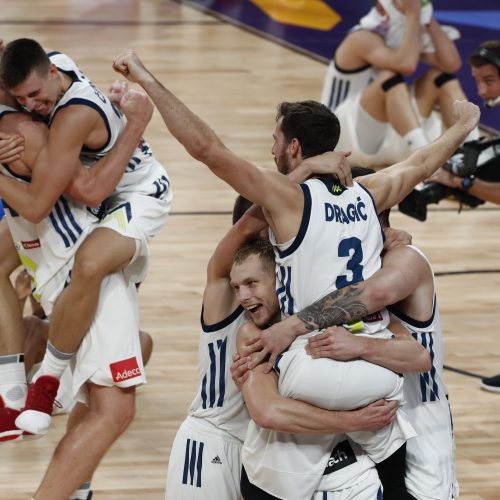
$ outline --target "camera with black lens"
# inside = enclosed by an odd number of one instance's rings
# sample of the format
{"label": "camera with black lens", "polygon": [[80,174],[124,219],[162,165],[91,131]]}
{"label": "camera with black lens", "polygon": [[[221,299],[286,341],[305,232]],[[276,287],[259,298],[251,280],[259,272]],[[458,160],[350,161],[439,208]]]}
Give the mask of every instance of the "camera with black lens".
{"label": "camera with black lens", "polygon": [[[494,182],[500,182],[500,136],[492,139],[483,139],[464,143],[442,167],[454,175],[465,179],[473,175],[483,180]],[[461,189],[453,188],[434,182],[423,183],[412,191],[399,205],[399,209],[402,213],[421,221],[425,221],[427,216],[427,205],[436,204],[443,199],[450,198],[459,202],[459,211],[464,205],[474,208],[485,202]]]}

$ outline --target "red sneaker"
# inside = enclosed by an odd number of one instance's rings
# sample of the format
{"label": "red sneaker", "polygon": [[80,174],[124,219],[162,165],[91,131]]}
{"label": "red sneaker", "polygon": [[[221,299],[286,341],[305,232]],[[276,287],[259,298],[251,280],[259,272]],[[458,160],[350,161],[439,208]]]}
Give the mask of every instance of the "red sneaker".
{"label": "red sneaker", "polygon": [[59,385],[59,380],[55,377],[48,375],[42,375],[29,385],[25,407],[16,419],[16,424],[18,428],[31,434],[42,435],[46,434],[50,428],[53,407]]}
{"label": "red sneaker", "polygon": [[19,410],[7,407],[6,407],[2,397],[0,395],[0,442],[18,440],[22,439],[23,431],[17,428],[15,421],[20,412]]}

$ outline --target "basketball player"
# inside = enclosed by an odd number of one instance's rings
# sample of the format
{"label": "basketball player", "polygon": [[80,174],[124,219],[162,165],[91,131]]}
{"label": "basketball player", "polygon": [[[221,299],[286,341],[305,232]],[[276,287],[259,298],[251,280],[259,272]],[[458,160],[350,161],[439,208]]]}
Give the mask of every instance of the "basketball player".
{"label": "basketball player", "polygon": [[[167,476],[166,499],[186,500],[212,498],[232,500],[240,497],[241,448],[249,422],[249,417],[241,394],[231,379],[228,368],[236,351],[236,335],[240,326],[249,320],[249,315],[239,303],[231,288],[229,275],[234,255],[244,242],[256,236],[266,224],[256,215],[261,211],[252,208],[237,221],[241,205],[236,203],[233,215],[234,225],[218,245],[209,261],[201,315],[201,328],[199,348],[199,389],[186,418],[177,432],[171,451]],[[326,432],[342,432],[350,430],[375,429],[386,425],[394,417],[395,403],[378,402],[366,408],[351,412],[330,412],[287,398],[281,398],[278,412],[284,422],[297,422],[303,425],[322,425]],[[311,174],[304,166],[290,174],[298,180]],[[274,276],[271,268],[272,292],[275,305]],[[272,313],[279,318],[279,308],[275,306]],[[337,174],[344,179],[346,173],[336,169]],[[338,167],[344,168],[345,162]]]}
{"label": "basketball player", "polygon": [[[330,498],[340,494],[344,498],[358,498],[375,499],[381,484],[373,463],[358,445],[342,434],[331,436],[332,431],[315,422],[300,422],[292,415],[287,423],[280,414],[282,397],[278,391],[278,378],[272,374],[264,374],[259,365],[252,373],[242,389],[247,407],[254,421],[250,423],[243,449],[243,460],[245,465],[253,460],[259,461],[259,488],[249,483],[245,469],[242,475],[242,493],[246,499],[263,498],[284,498],[288,499],[309,498],[317,490],[313,498]],[[257,325],[263,326],[279,319],[279,306],[275,291],[274,258],[271,245],[262,241],[249,243],[237,253],[231,272],[231,281],[241,304],[249,311]],[[323,375],[335,404],[343,405],[348,399],[355,406],[355,398],[362,392],[366,402],[374,396],[368,384],[359,382],[360,369],[349,363],[341,363],[338,368],[343,371],[348,370],[352,385],[348,387],[341,377],[332,376],[332,370],[326,370]],[[423,366],[418,361],[421,348],[411,339],[409,362],[406,369],[420,370]],[[238,334],[238,350],[244,345],[246,335],[255,336],[253,323],[245,323]],[[307,392],[300,392],[300,386],[296,384],[297,391],[290,395],[295,398],[307,400],[318,391],[312,384]],[[371,365],[372,373],[365,372],[369,381],[376,377],[379,384],[384,384],[383,368]],[[315,486],[312,491],[303,488],[314,479]],[[280,391],[285,383],[278,367]],[[300,378],[309,378],[306,370],[296,374]],[[323,407],[326,401],[316,400]],[[316,379],[314,384],[321,385],[321,381]],[[293,487],[286,486],[288,482],[293,483]],[[288,371],[284,377],[290,379]],[[330,467],[325,464],[331,461]]]}
{"label": "basketball player", "polygon": [[[404,340],[381,340],[352,334],[343,329],[330,329],[309,339],[306,350],[313,358],[330,357],[339,360],[364,359],[404,374],[405,410],[417,432],[417,437],[410,439],[407,444],[406,483],[411,494],[418,498],[433,498],[450,500],[458,496],[458,486],[455,473],[453,431],[447,391],[443,378],[443,340],[435,294],[434,278],[429,262],[417,248],[410,246],[401,246],[392,249],[384,255],[382,269],[365,281],[334,291],[297,314],[273,325],[265,331],[266,339],[290,341],[290,331],[298,335],[333,325],[359,320],[389,304],[394,304],[388,308],[402,323],[419,343],[429,352],[432,363],[431,369],[423,373],[415,373],[410,364],[414,356],[404,346]],[[271,383],[265,381],[264,369],[261,367],[250,372],[250,387],[246,388],[245,399],[252,416],[252,407],[261,403],[270,396],[262,394],[263,388]],[[249,358],[245,356],[235,364],[233,376],[243,383]],[[274,346],[278,352],[283,348]]]}
{"label": "basketball player", "polygon": [[[72,420],[73,424],[60,442],[36,495],[37,500],[51,499],[88,498],[89,480],[102,457],[116,439],[124,432],[134,415],[135,385],[145,382],[138,332],[138,319],[135,289],[123,275],[115,273],[105,279],[96,318],[80,347],[75,360],[73,391],[79,401],[88,403],[90,410]],[[51,214],[54,218],[57,214],[57,206],[64,206],[65,214],[82,230],[79,238],[67,248],[54,228],[50,216],[36,225],[26,221],[10,208],[6,209],[10,229],[21,259],[26,264],[33,277],[36,271],[36,284],[35,293],[39,293],[42,304],[50,311],[53,302],[64,286],[72,264],[72,258],[82,240],[97,225],[98,219],[86,207],[61,197]],[[31,173],[28,166],[38,153],[34,148],[46,142],[48,133],[45,124],[34,122],[30,116],[3,105],[0,125],[3,132],[21,134],[27,138],[23,164],[3,172],[14,177],[27,177]],[[144,127],[151,114],[151,107],[144,122],[144,111],[148,106],[148,101],[137,97],[127,103],[136,103],[128,109],[142,121]],[[8,416],[15,417],[15,409],[9,412],[1,411],[2,425]],[[20,438],[21,432],[11,426],[17,433],[6,438]],[[119,329],[120,336],[110,336],[108,332]],[[88,485],[83,492],[78,486],[84,484]],[[57,391],[57,387],[50,386],[51,391]],[[80,489],[76,497],[71,494]],[[80,466],[74,467],[76,461]]]}
{"label": "basketball player", "polygon": [[[24,405],[26,393],[26,383],[23,351],[22,316],[18,306],[16,295],[10,280],[11,273],[21,264],[10,234],[6,217],[0,221],[0,264],[1,280],[0,293],[1,297],[0,310],[2,317],[0,324],[0,440],[19,438],[21,433],[14,424],[13,420]],[[26,162],[33,165],[36,156],[45,142],[46,130],[39,124],[35,124],[25,116],[17,112],[15,101],[0,88],[0,102],[7,103],[11,107],[2,107],[2,114],[5,118],[3,124],[4,128],[13,120],[16,131],[24,132],[37,142],[25,150]],[[141,96],[129,94],[128,106],[134,113],[130,118],[127,135],[131,138],[139,138],[150,117],[148,113],[152,111],[147,102],[139,101],[139,114],[132,103]],[[72,227],[76,235],[78,230],[69,221],[72,213],[66,211],[65,205],[60,203],[52,217],[54,224],[64,227],[69,231]],[[23,239],[25,246],[37,248],[38,235],[30,223],[17,216],[16,221],[25,225],[27,236]],[[121,170],[123,162],[123,150],[116,149],[105,160],[110,167]],[[65,254],[71,246],[64,242],[62,250],[55,253],[65,262]],[[17,166],[26,177],[31,174],[30,170],[19,161]],[[47,279],[47,272],[36,281],[39,286]],[[36,271],[32,262],[25,262],[33,275]],[[88,172],[90,176],[100,173],[98,167]],[[57,270],[57,265],[52,264],[52,268]],[[129,136],[131,130],[136,135]],[[33,230],[33,237],[28,236]],[[78,179],[85,178],[79,175]]]}
{"label": "basketball player", "polygon": [[[150,95],[160,111],[168,128],[192,156],[206,164],[211,170],[244,196],[263,207],[276,248],[277,265],[282,271],[279,275],[284,286],[280,286],[282,309],[292,312],[303,305],[310,305],[315,299],[333,289],[367,278],[378,269],[382,239],[375,226],[367,222],[378,215],[375,204],[380,212],[401,200],[415,184],[430,176],[452,153],[478,123],[479,111],[473,104],[459,101],[455,103],[455,122],[436,142],[414,153],[409,159],[382,172],[363,178],[363,185],[370,189],[371,196],[361,185],[354,184],[354,188],[344,189],[338,184],[318,179],[307,180],[306,187],[299,187],[278,174],[260,170],[226,149],[214,132],[156,80],[131,50],[116,57],[114,68],[128,78],[140,84]],[[333,115],[325,114],[324,109],[310,102],[290,106],[283,104],[278,117],[273,151],[279,171],[284,174],[292,170],[306,157],[335,148],[338,136],[338,123]],[[385,447],[385,453],[392,453],[405,439],[405,429],[400,425],[391,425],[391,444]],[[310,130],[311,123],[322,124],[328,132],[326,140],[316,149],[308,150],[312,144],[318,145],[317,133]],[[311,248],[324,249],[321,258],[310,260]],[[343,239],[336,231],[338,225],[353,236]],[[303,486],[299,481],[290,481],[287,487]],[[362,241],[368,242],[369,250],[363,254]],[[330,254],[332,247],[340,258],[333,260]],[[313,134],[315,141],[310,141],[306,134]],[[305,237],[313,243],[302,244]],[[291,111],[286,118],[281,115]],[[379,454],[377,460],[385,458]],[[316,226],[312,232],[310,226]]]}
{"label": "basketball player", "polygon": [[[457,99],[466,99],[463,91],[454,74],[461,66],[460,56],[452,39],[460,35],[452,27],[445,31],[433,16],[432,4],[426,1],[414,0],[377,0],[374,6],[346,36],[337,48],[325,76],[321,101],[336,113],[341,123],[340,149],[353,151],[352,160],[354,164],[366,166],[391,164],[403,160],[413,151],[437,138],[452,122],[452,102]],[[402,75],[412,75],[420,59],[431,67],[408,88]],[[467,140],[478,138],[477,128]],[[441,118],[433,111],[436,106],[441,110]]]}
{"label": "basketball player", "polygon": [[[170,208],[172,195],[169,180],[162,166],[155,160],[147,143],[119,137],[126,123],[124,117],[66,55],[56,52],[46,54],[37,42],[27,39],[19,39],[8,43],[2,55],[0,73],[5,86],[21,105],[33,112],[49,119],[49,141],[37,163],[37,174],[28,185],[21,187],[18,183],[5,177],[0,177],[0,196],[23,217],[36,222],[45,217],[64,190],[83,203],[96,208],[104,199],[104,216],[98,227],[79,249],[72,271],[72,279],[59,298],[51,319],[48,349],[38,374],[33,381],[24,410],[18,421],[18,426],[31,433],[45,434],[50,426],[50,413],[53,401],[41,406],[39,394],[48,391],[42,386],[49,381],[53,387],[71,359],[83,336],[89,327],[96,311],[101,283],[107,274],[126,268],[126,276],[133,283],[142,282],[145,276],[148,252],[147,243],[160,229]],[[79,157],[89,166],[108,153],[113,146],[121,147],[120,143],[128,145],[121,172],[105,170],[96,182],[95,176],[86,175],[83,190],[79,191],[72,180]],[[53,377],[37,381],[40,375]],[[61,238],[68,239],[71,235],[61,233]]]}

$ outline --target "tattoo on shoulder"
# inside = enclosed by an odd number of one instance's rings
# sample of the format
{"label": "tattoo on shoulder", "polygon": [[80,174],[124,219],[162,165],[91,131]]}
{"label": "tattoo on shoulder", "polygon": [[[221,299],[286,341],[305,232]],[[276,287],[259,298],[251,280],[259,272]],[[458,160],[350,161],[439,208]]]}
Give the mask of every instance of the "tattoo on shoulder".
{"label": "tattoo on shoulder", "polygon": [[297,315],[304,324],[308,331],[341,325],[350,321],[360,319],[367,315],[368,311],[364,303],[360,301],[361,290],[359,290],[358,285],[353,285],[334,291],[327,295],[310,306],[300,311]]}

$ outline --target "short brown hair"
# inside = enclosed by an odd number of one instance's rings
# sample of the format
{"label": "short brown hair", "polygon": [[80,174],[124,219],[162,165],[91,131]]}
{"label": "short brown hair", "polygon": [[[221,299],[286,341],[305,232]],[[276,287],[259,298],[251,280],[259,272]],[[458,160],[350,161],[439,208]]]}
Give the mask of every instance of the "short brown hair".
{"label": "short brown hair", "polygon": [[282,117],[281,128],[287,145],[295,138],[299,141],[301,148],[303,157],[306,158],[322,154],[328,151],[333,151],[338,143],[340,132],[340,124],[338,119],[334,113],[326,106],[316,101],[308,100],[309,101],[289,102],[283,102],[279,104],[276,117],[276,122]]}
{"label": "short brown hair", "polygon": [[500,76],[500,40],[491,40],[483,43],[479,46],[469,58],[469,63],[474,67],[481,67],[490,64],[494,65],[497,69]]}
{"label": "short brown hair", "polygon": [[260,239],[255,239],[243,245],[236,253],[233,260],[233,265],[240,265],[248,259],[252,255],[257,255],[259,258],[264,268],[270,272],[274,273],[275,267],[275,258],[272,244],[268,241]]}
{"label": "short brown hair", "polygon": [[37,71],[37,73],[43,76],[47,73],[51,63],[49,58],[39,43],[34,40],[26,38],[22,38],[11,41],[7,44],[1,55],[0,70],[0,77],[3,82],[4,86],[8,89],[14,88],[26,80],[33,71]]}

